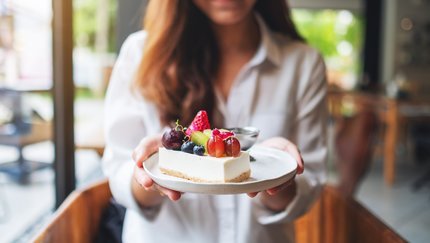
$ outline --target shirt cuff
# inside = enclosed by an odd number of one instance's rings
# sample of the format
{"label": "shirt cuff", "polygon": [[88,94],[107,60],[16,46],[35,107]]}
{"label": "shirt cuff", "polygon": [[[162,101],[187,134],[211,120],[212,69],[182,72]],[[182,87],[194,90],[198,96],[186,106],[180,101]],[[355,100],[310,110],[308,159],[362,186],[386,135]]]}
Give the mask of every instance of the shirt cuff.
{"label": "shirt cuff", "polygon": [[296,176],[295,180],[297,188],[295,197],[283,211],[276,213],[268,209],[261,201],[260,196],[257,196],[254,201],[254,212],[257,217],[257,220],[260,224],[265,225],[280,223],[289,222],[293,221],[304,214],[308,210],[312,203],[313,199],[312,193],[316,188],[311,186],[304,176]]}
{"label": "shirt cuff", "polygon": [[152,221],[156,218],[159,213],[161,209],[161,204],[157,206],[152,207],[148,207],[142,208],[137,202],[134,197],[132,193],[132,183],[133,177],[134,163],[130,162],[126,162],[119,169],[113,176],[109,178],[109,184],[112,194],[114,198],[117,202],[125,207],[129,210],[132,210],[138,213],[148,220]]}

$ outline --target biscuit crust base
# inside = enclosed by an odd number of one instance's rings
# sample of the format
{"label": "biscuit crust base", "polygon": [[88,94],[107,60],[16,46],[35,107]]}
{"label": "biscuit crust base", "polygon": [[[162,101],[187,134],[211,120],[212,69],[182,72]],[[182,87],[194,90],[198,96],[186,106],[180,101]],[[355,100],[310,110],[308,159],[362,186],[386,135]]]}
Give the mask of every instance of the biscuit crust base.
{"label": "biscuit crust base", "polygon": [[191,177],[180,172],[173,170],[162,168],[160,168],[160,171],[164,174],[189,180],[195,182],[215,183],[224,182],[242,182],[246,180],[250,177],[251,171],[249,170],[232,179],[223,181],[212,181],[201,179],[202,178]]}

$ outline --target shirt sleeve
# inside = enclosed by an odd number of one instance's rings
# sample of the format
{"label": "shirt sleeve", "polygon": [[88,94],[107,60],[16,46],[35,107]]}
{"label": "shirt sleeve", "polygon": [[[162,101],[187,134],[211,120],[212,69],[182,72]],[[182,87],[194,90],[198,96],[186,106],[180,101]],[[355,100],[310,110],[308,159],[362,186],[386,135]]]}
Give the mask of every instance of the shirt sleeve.
{"label": "shirt sleeve", "polygon": [[127,38],[122,47],[119,55],[114,67],[105,99],[105,118],[104,129],[106,144],[102,162],[102,168],[104,173],[108,178],[111,191],[116,201],[128,209],[131,209],[150,217],[156,213],[152,210],[142,210],[137,203],[134,198],[131,191],[131,184],[133,177],[133,172],[135,164],[132,159],[132,152],[144,136],[148,135],[148,129],[143,118],[146,107],[142,99],[131,91],[131,84],[142,53],[142,43],[143,33],[138,32]]}
{"label": "shirt sleeve", "polygon": [[305,169],[303,174],[296,176],[295,180],[297,187],[297,195],[284,211],[275,214],[260,204],[260,200],[255,200],[256,204],[255,210],[258,220],[261,224],[269,224],[293,221],[307,212],[319,196],[326,179],[326,163],[327,153],[326,134],[328,114],[326,103],[326,69],[322,58],[316,51],[312,51],[311,58],[305,63],[298,89],[297,104],[297,111],[298,115],[292,130],[294,132],[289,139],[298,146],[300,150],[305,163]]}

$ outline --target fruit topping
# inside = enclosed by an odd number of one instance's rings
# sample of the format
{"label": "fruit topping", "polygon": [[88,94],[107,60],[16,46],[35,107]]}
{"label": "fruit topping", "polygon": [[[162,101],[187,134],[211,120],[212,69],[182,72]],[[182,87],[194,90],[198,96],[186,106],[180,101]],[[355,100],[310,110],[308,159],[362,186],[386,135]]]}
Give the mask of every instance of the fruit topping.
{"label": "fruit topping", "polygon": [[193,132],[198,131],[202,132],[207,129],[210,129],[210,125],[207,113],[206,111],[202,110],[197,113],[194,119],[187,129],[186,132],[187,135],[191,135]]}
{"label": "fruit topping", "polygon": [[181,150],[182,152],[191,153],[192,155],[193,151],[193,150],[196,145],[196,144],[190,141],[186,141],[188,142],[184,142],[181,147]]}
{"label": "fruit topping", "polygon": [[209,136],[208,136],[202,132],[198,131],[195,131],[191,134],[190,138],[192,142],[198,145],[205,146],[206,146],[208,139],[209,141]]}
{"label": "fruit topping", "polygon": [[237,138],[231,136],[224,140],[225,148],[225,152],[227,156],[230,156],[235,157],[239,156],[241,148],[240,145],[240,143]]}
{"label": "fruit topping", "polygon": [[210,129],[206,129],[202,132],[208,137],[210,137],[212,134],[212,130]]}
{"label": "fruit topping", "polygon": [[[225,139],[232,136],[235,136],[234,132],[224,129],[213,129],[211,135],[214,136],[219,136],[223,139]],[[203,131],[206,133],[207,133],[207,130]]]}
{"label": "fruit topping", "polygon": [[180,125],[178,119],[176,122],[176,127],[169,130],[165,132],[164,133],[162,137],[162,143],[165,148],[173,150],[180,150],[185,138],[184,128]]}
{"label": "fruit topping", "polygon": [[195,154],[201,156],[203,156],[205,152],[205,147],[200,145],[196,145],[195,147],[194,145],[193,152]]}
{"label": "fruit topping", "polygon": [[215,128],[212,132],[212,135],[215,136],[219,136],[220,134],[220,130]]}
{"label": "fruit topping", "polygon": [[220,134],[219,136],[223,139],[227,139],[227,138],[235,136],[235,134],[231,131],[226,130],[222,129],[220,130]]}
{"label": "fruit topping", "polygon": [[228,156],[237,157],[240,155],[241,147],[239,140],[235,137],[235,133],[229,130],[223,129],[213,129],[211,131],[207,112],[203,110],[198,112],[189,127],[186,129],[179,124],[179,121],[176,122],[176,127],[165,132],[162,138],[162,143],[165,148],[173,150],[180,150],[184,152],[201,156],[207,154],[213,157],[218,157]]}
{"label": "fruit topping", "polygon": [[218,136],[213,136],[208,140],[207,145],[207,151],[210,156],[217,157],[221,157],[223,156],[225,152],[225,148],[223,140]]}
{"label": "fruit topping", "polygon": [[180,150],[181,146],[182,146],[185,135],[185,134],[182,130],[178,130],[176,127],[165,132],[162,137],[162,143],[165,148],[172,150]]}

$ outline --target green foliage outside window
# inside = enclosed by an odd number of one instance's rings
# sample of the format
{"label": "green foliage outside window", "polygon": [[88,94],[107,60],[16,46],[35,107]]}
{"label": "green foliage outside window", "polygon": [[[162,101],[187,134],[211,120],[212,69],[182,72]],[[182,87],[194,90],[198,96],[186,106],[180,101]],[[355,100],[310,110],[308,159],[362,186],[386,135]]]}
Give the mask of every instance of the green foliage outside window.
{"label": "green foliage outside window", "polygon": [[115,52],[116,47],[115,44],[116,37],[115,36],[116,16],[117,2],[116,0],[74,0],[74,41],[76,46],[83,46],[88,47],[93,50],[96,50],[96,37],[98,29],[97,21],[97,17],[98,11],[108,11],[108,20],[106,24],[108,25],[108,30],[106,38],[108,39],[107,52]]}
{"label": "green foliage outside window", "polygon": [[318,49],[324,57],[330,72],[335,72],[339,73],[349,80],[344,82],[356,82],[361,70],[361,60],[360,56],[364,39],[363,24],[363,19],[360,14],[344,10],[316,10],[294,9],[292,12],[293,18],[299,31],[309,44]]}

